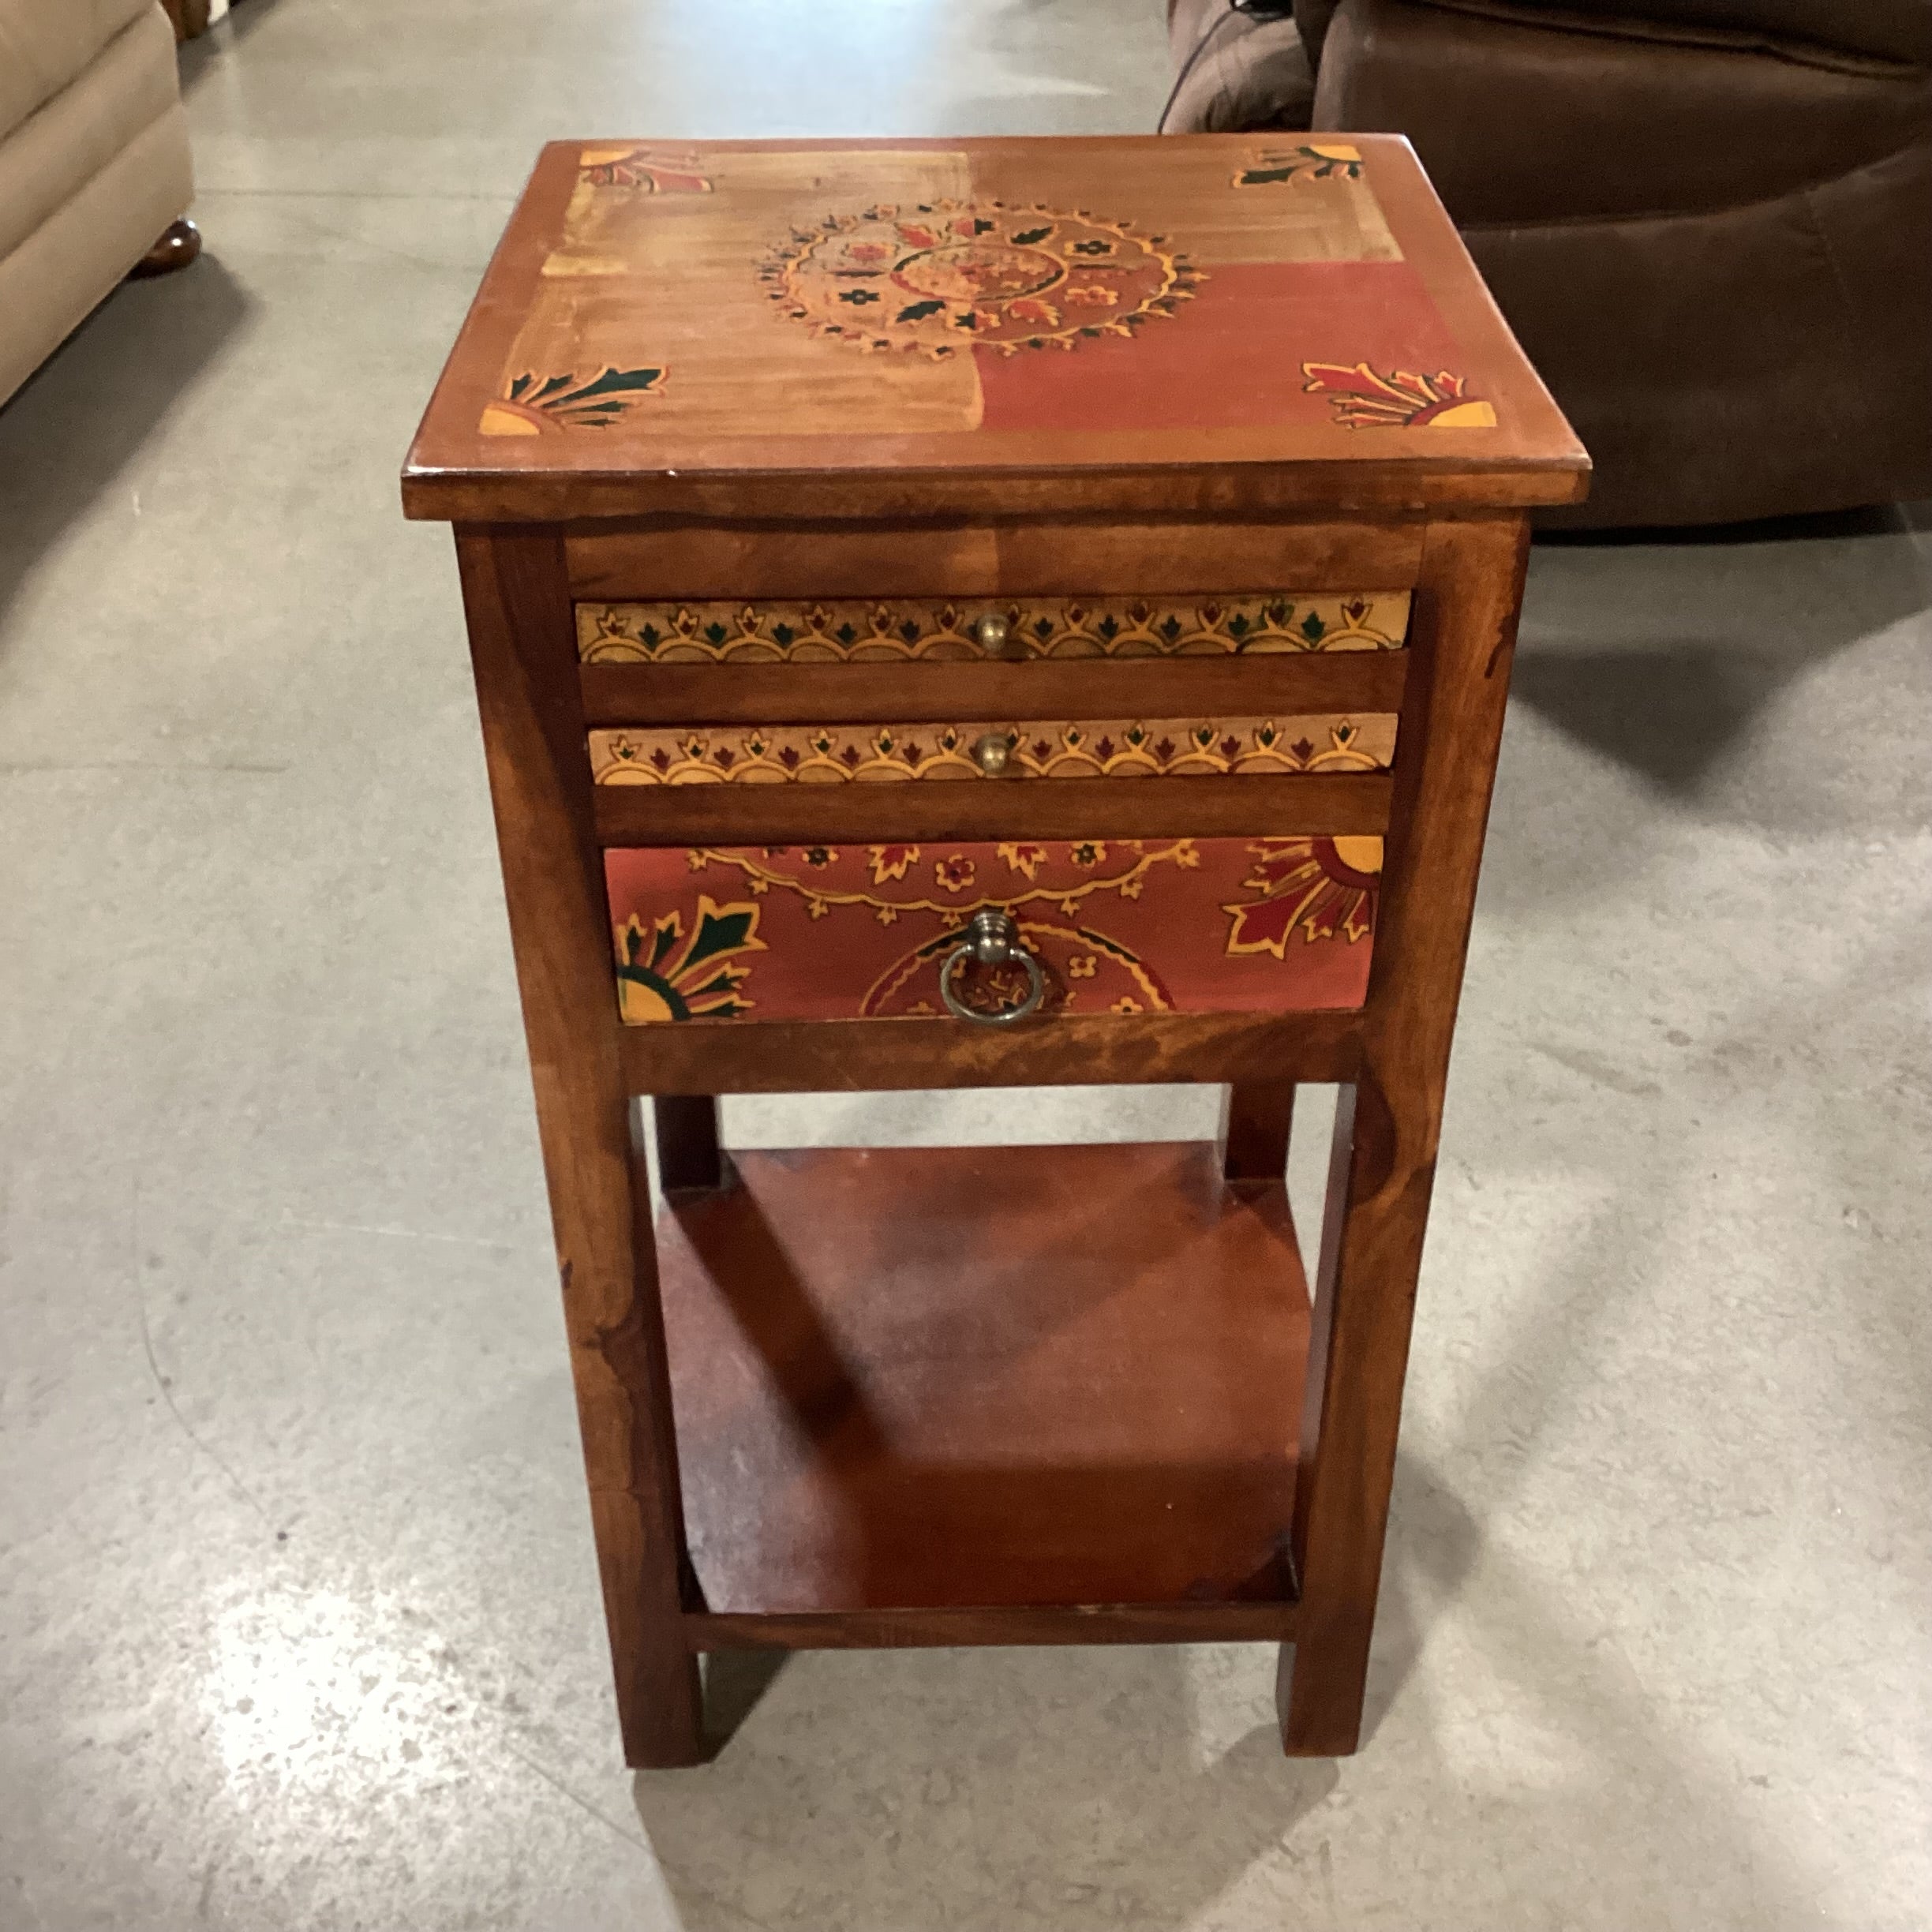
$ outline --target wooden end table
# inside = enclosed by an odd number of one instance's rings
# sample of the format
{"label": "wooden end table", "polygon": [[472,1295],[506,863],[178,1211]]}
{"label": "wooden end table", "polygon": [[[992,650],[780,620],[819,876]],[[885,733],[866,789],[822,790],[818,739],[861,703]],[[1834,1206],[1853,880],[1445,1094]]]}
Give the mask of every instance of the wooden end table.
{"label": "wooden end table", "polygon": [[[1588,462],[1500,320],[1404,141],[1294,137],[551,145],[545,150],[432,402],[403,477],[407,512],[455,530],[547,1172],[626,1754],[635,1765],[691,1763],[703,1748],[699,1653],[721,1648],[1263,1639],[1281,1642],[1286,1749],[1331,1754],[1355,1748],[1446,1071],[1504,703],[1532,506],[1576,500]],[[721,1153],[718,1094],[1105,1082],[1226,1083],[1232,1093],[1219,1145]],[[1284,1190],[1294,1083],[1342,1084],[1327,1209],[1311,1298]],[[665,1206],[655,1211],[636,1096],[653,1097]]]}

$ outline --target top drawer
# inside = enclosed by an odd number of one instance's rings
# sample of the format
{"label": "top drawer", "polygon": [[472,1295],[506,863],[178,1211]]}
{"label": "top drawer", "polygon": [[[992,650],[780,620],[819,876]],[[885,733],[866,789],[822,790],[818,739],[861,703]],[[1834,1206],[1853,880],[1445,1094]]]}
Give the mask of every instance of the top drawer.
{"label": "top drawer", "polygon": [[580,602],[575,606],[578,653],[584,664],[863,663],[953,663],[1022,659],[1115,659],[1395,650],[1404,644],[1410,605],[1406,590],[1303,597],[1275,593],[1124,599],[853,600],[670,602]]}

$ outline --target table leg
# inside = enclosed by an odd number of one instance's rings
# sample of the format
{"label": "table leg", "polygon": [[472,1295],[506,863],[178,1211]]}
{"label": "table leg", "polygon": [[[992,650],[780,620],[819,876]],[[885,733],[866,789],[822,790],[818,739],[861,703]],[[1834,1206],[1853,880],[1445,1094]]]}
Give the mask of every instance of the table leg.
{"label": "table leg", "polygon": [[641,1110],[631,1100],[621,1067],[608,907],[597,842],[571,610],[560,541],[551,531],[459,532],[456,541],[532,1072],[625,1752],[635,1767],[698,1762],[703,1754],[702,1694],[696,1657],[684,1642],[683,1580],[687,1558]]}
{"label": "table leg", "polygon": [[653,1100],[660,1183],[665,1195],[715,1191],[723,1185],[725,1165],[719,1140],[717,1099],[710,1095],[660,1095]]}
{"label": "table leg", "polygon": [[1285,1178],[1296,1084],[1288,1080],[1237,1083],[1230,1088],[1224,1109],[1222,1135],[1224,1176],[1230,1181],[1248,1180],[1282,1181]]}
{"label": "table leg", "polygon": [[1292,1754],[1339,1755],[1356,1749],[1383,1556],[1414,1301],[1434,1173],[1452,1035],[1503,713],[1528,541],[1524,519],[1511,515],[1435,524],[1428,533],[1413,607],[1401,740],[1421,754],[1398,759],[1357,1080],[1340,1097],[1316,1284],[1292,1541],[1301,1590],[1297,1646],[1283,1653],[1279,1698],[1285,1748]]}

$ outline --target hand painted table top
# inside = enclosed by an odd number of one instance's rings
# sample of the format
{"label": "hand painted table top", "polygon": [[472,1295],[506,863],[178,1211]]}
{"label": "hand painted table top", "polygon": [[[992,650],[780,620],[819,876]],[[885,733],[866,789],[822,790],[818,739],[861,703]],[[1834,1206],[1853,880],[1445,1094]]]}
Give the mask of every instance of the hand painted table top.
{"label": "hand painted table top", "polygon": [[853,506],[891,507],[879,486],[923,475],[962,507],[1055,507],[1056,480],[1106,508],[1107,481],[1216,470],[1221,501],[1537,504],[1579,496],[1588,462],[1489,300],[1406,142],[1396,137],[1286,136],[859,142],[556,143],[545,148],[427,413],[404,477],[406,506],[417,517],[522,520],[665,508],[783,514],[786,475],[842,483]]}

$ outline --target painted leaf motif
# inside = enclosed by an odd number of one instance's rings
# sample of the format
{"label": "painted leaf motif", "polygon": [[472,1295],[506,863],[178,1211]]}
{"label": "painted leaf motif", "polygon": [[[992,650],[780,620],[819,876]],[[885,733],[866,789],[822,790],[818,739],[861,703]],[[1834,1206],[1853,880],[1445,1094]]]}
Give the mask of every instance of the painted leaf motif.
{"label": "painted leaf motif", "polygon": [[926,299],[908,305],[900,310],[895,318],[896,322],[902,324],[919,321],[942,311],[946,305],[942,299]]}
{"label": "painted leaf motif", "polygon": [[662,368],[642,368],[624,370],[612,368],[575,393],[575,401],[613,392],[631,392],[650,389],[661,379]]}
{"label": "painted leaf motif", "polygon": [[717,954],[741,949],[745,946],[757,919],[755,913],[748,908],[720,913],[708,900],[700,899],[701,916],[698,930],[683,964],[687,968]]}
{"label": "painted leaf motif", "polygon": [[1280,898],[1243,904],[1231,909],[1234,920],[1229,942],[1230,953],[1265,950],[1281,957],[1294,928],[1299,906],[1292,898]]}
{"label": "painted leaf motif", "polygon": [[1050,327],[1057,325],[1060,319],[1058,313],[1051,305],[1037,298],[1028,297],[1017,299],[1006,305],[1006,313],[1011,318],[1023,322],[1039,324]]}
{"label": "painted leaf motif", "polygon": [[1389,386],[1379,379],[1365,363],[1350,365],[1306,361],[1302,365],[1309,390],[1375,396],[1387,395]]}
{"label": "painted leaf motif", "polygon": [[905,878],[908,867],[919,858],[919,847],[912,844],[878,844],[868,848],[874,884]]}
{"label": "painted leaf motif", "polygon": [[1307,875],[1311,869],[1309,856],[1304,841],[1289,841],[1284,848],[1267,844],[1257,850],[1256,864],[1245,883],[1249,889],[1273,893],[1280,891],[1286,885]]}
{"label": "painted leaf motif", "polygon": [[1022,246],[1035,245],[1047,238],[1054,232],[1052,223],[1016,232],[1009,238],[1014,245]]}

